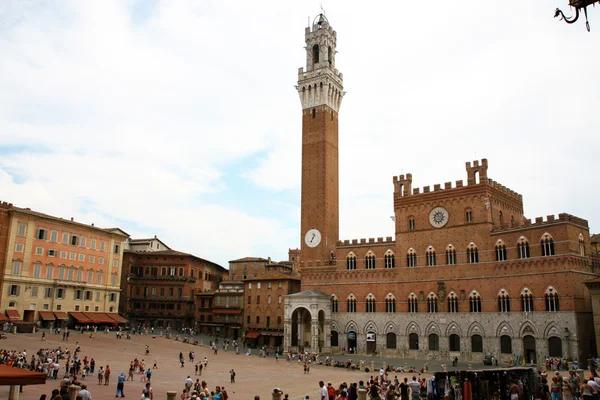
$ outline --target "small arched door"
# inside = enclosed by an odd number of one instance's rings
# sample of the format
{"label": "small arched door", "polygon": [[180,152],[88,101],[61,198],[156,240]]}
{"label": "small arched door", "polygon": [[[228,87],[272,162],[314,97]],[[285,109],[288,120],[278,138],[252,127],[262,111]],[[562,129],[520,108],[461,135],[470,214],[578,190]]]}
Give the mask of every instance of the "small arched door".
{"label": "small arched door", "polygon": [[548,353],[550,357],[561,358],[563,357],[562,346],[562,340],[558,337],[551,337],[549,338],[548,339]]}
{"label": "small arched door", "polygon": [[376,352],[376,334],[373,332],[368,332],[366,336],[367,346],[367,352],[368,354],[372,354]]}
{"label": "small arched door", "polygon": [[530,335],[523,336],[523,351],[525,358],[526,363],[537,363],[536,348],[536,342],[534,337]]}
{"label": "small arched door", "polygon": [[357,352],[356,348],[357,344],[357,337],[356,332],[350,330],[347,334],[347,340],[348,352],[351,353],[355,353]]}

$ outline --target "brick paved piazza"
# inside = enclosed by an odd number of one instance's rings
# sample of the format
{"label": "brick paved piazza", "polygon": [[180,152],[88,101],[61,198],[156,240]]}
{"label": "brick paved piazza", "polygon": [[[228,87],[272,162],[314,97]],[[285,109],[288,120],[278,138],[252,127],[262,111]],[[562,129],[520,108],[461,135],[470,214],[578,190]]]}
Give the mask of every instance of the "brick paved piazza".
{"label": "brick paved piazza", "polygon": [[[8,339],[0,341],[0,348],[20,350],[26,350],[29,358],[42,347],[49,348],[66,347],[72,352],[78,340],[82,350],[80,354],[81,358],[87,357],[96,359],[96,370],[102,365],[109,364],[111,369],[111,382],[110,386],[98,385],[96,376],[87,377],[86,382],[94,400],[114,398],[116,387],[116,378],[122,370],[127,374],[130,361],[136,358],[146,360],[146,366],[152,366],[154,358],[158,358],[158,369],[153,371],[152,386],[156,399],[166,399],[166,392],[170,390],[182,391],[187,374],[194,378],[194,369],[192,363],[188,363],[181,369],[178,359],[179,352],[183,352],[186,360],[189,351],[195,351],[196,360],[208,357],[208,367],[203,373],[201,379],[206,381],[212,391],[216,385],[224,385],[232,399],[253,399],[253,395],[260,395],[262,400],[270,400],[272,388],[279,387],[293,399],[309,394],[312,399],[318,399],[318,380],[331,381],[335,386],[344,381],[353,382],[366,378],[369,374],[337,368],[313,365],[309,375],[305,375],[301,364],[288,362],[281,359],[277,362],[272,358],[257,358],[255,348],[252,356],[238,355],[220,350],[216,356],[205,346],[195,346],[159,337],[154,339],[150,336],[133,335],[131,340],[116,339],[114,334],[97,333],[95,338],[73,332],[68,342],[63,342],[58,335],[48,334],[45,342],[41,342],[41,334],[9,334]],[[26,400],[38,400],[41,394],[46,393],[49,397],[52,390],[58,386],[58,381],[48,380],[45,385],[26,386],[20,398]],[[144,384],[136,374],[136,381],[125,382],[125,393],[127,398],[139,399]],[[233,367],[237,374],[235,384],[230,384],[229,370]],[[0,398],[8,398],[8,387],[0,387]],[[150,347],[150,356],[144,356],[144,347],[147,343]],[[64,376],[64,360],[60,360],[60,377]]]}

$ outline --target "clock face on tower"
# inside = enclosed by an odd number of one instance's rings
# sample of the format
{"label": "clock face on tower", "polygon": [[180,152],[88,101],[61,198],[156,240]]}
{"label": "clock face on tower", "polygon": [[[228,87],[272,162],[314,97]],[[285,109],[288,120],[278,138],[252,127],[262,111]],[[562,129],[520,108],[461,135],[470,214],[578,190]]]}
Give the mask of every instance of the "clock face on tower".
{"label": "clock face on tower", "polygon": [[309,230],[308,230],[305,236],[305,242],[308,247],[313,248],[317,247],[320,244],[321,240],[321,235],[320,231],[314,228]]}
{"label": "clock face on tower", "polygon": [[449,215],[448,211],[444,208],[440,206],[441,207],[436,207],[430,211],[429,216],[429,221],[432,226],[436,228],[440,228],[446,225],[448,221]]}

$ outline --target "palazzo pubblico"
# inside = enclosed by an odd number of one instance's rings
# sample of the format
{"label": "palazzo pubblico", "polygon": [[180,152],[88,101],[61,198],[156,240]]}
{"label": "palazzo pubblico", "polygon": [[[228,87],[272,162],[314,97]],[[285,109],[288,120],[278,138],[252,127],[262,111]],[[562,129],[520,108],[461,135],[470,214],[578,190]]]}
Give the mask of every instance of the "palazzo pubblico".
{"label": "palazzo pubblico", "polygon": [[322,14],[305,30],[306,68],[299,68],[297,88],[302,106],[302,151],[301,248],[299,252],[302,291],[285,297],[284,348],[335,353],[342,350],[419,359],[449,359],[457,356],[463,360],[481,360],[486,353],[497,356],[502,361],[520,356],[534,363],[545,357],[584,359],[596,353],[590,293],[583,282],[599,278],[596,257],[591,253],[589,228],[586,220],[564,213],[531,219],[524,218],[522,196],[488,177],[488,163],[486,159],[466,163],[466,179],[420,188],[414,187],[412,174],[393,176],[395,236],[339,241],[338,174],[338,120],[343,91],[343,76],[335,67],[337,34]]}

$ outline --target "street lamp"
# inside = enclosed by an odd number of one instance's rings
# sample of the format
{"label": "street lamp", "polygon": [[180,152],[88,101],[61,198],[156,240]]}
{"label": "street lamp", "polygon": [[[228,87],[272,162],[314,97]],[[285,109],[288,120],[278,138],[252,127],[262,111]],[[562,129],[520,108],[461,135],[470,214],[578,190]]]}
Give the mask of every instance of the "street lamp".
{"label": "street lamp", "polygon": [[597,2],[600,2],[599,0],[569,0],[569,4],[571,7],[575,7],[576,13],[574,17],[566,17],[560,9],[556,8],[554,17],[561,17],[560,19],[565,21],[566,23],[571,24],[577,21],[579,17],[581,8],[583,10],[585,15],[586,21],[586,27],[589,33],[590,27],[588,20],[587,13],[587,6],[593,5]]}

